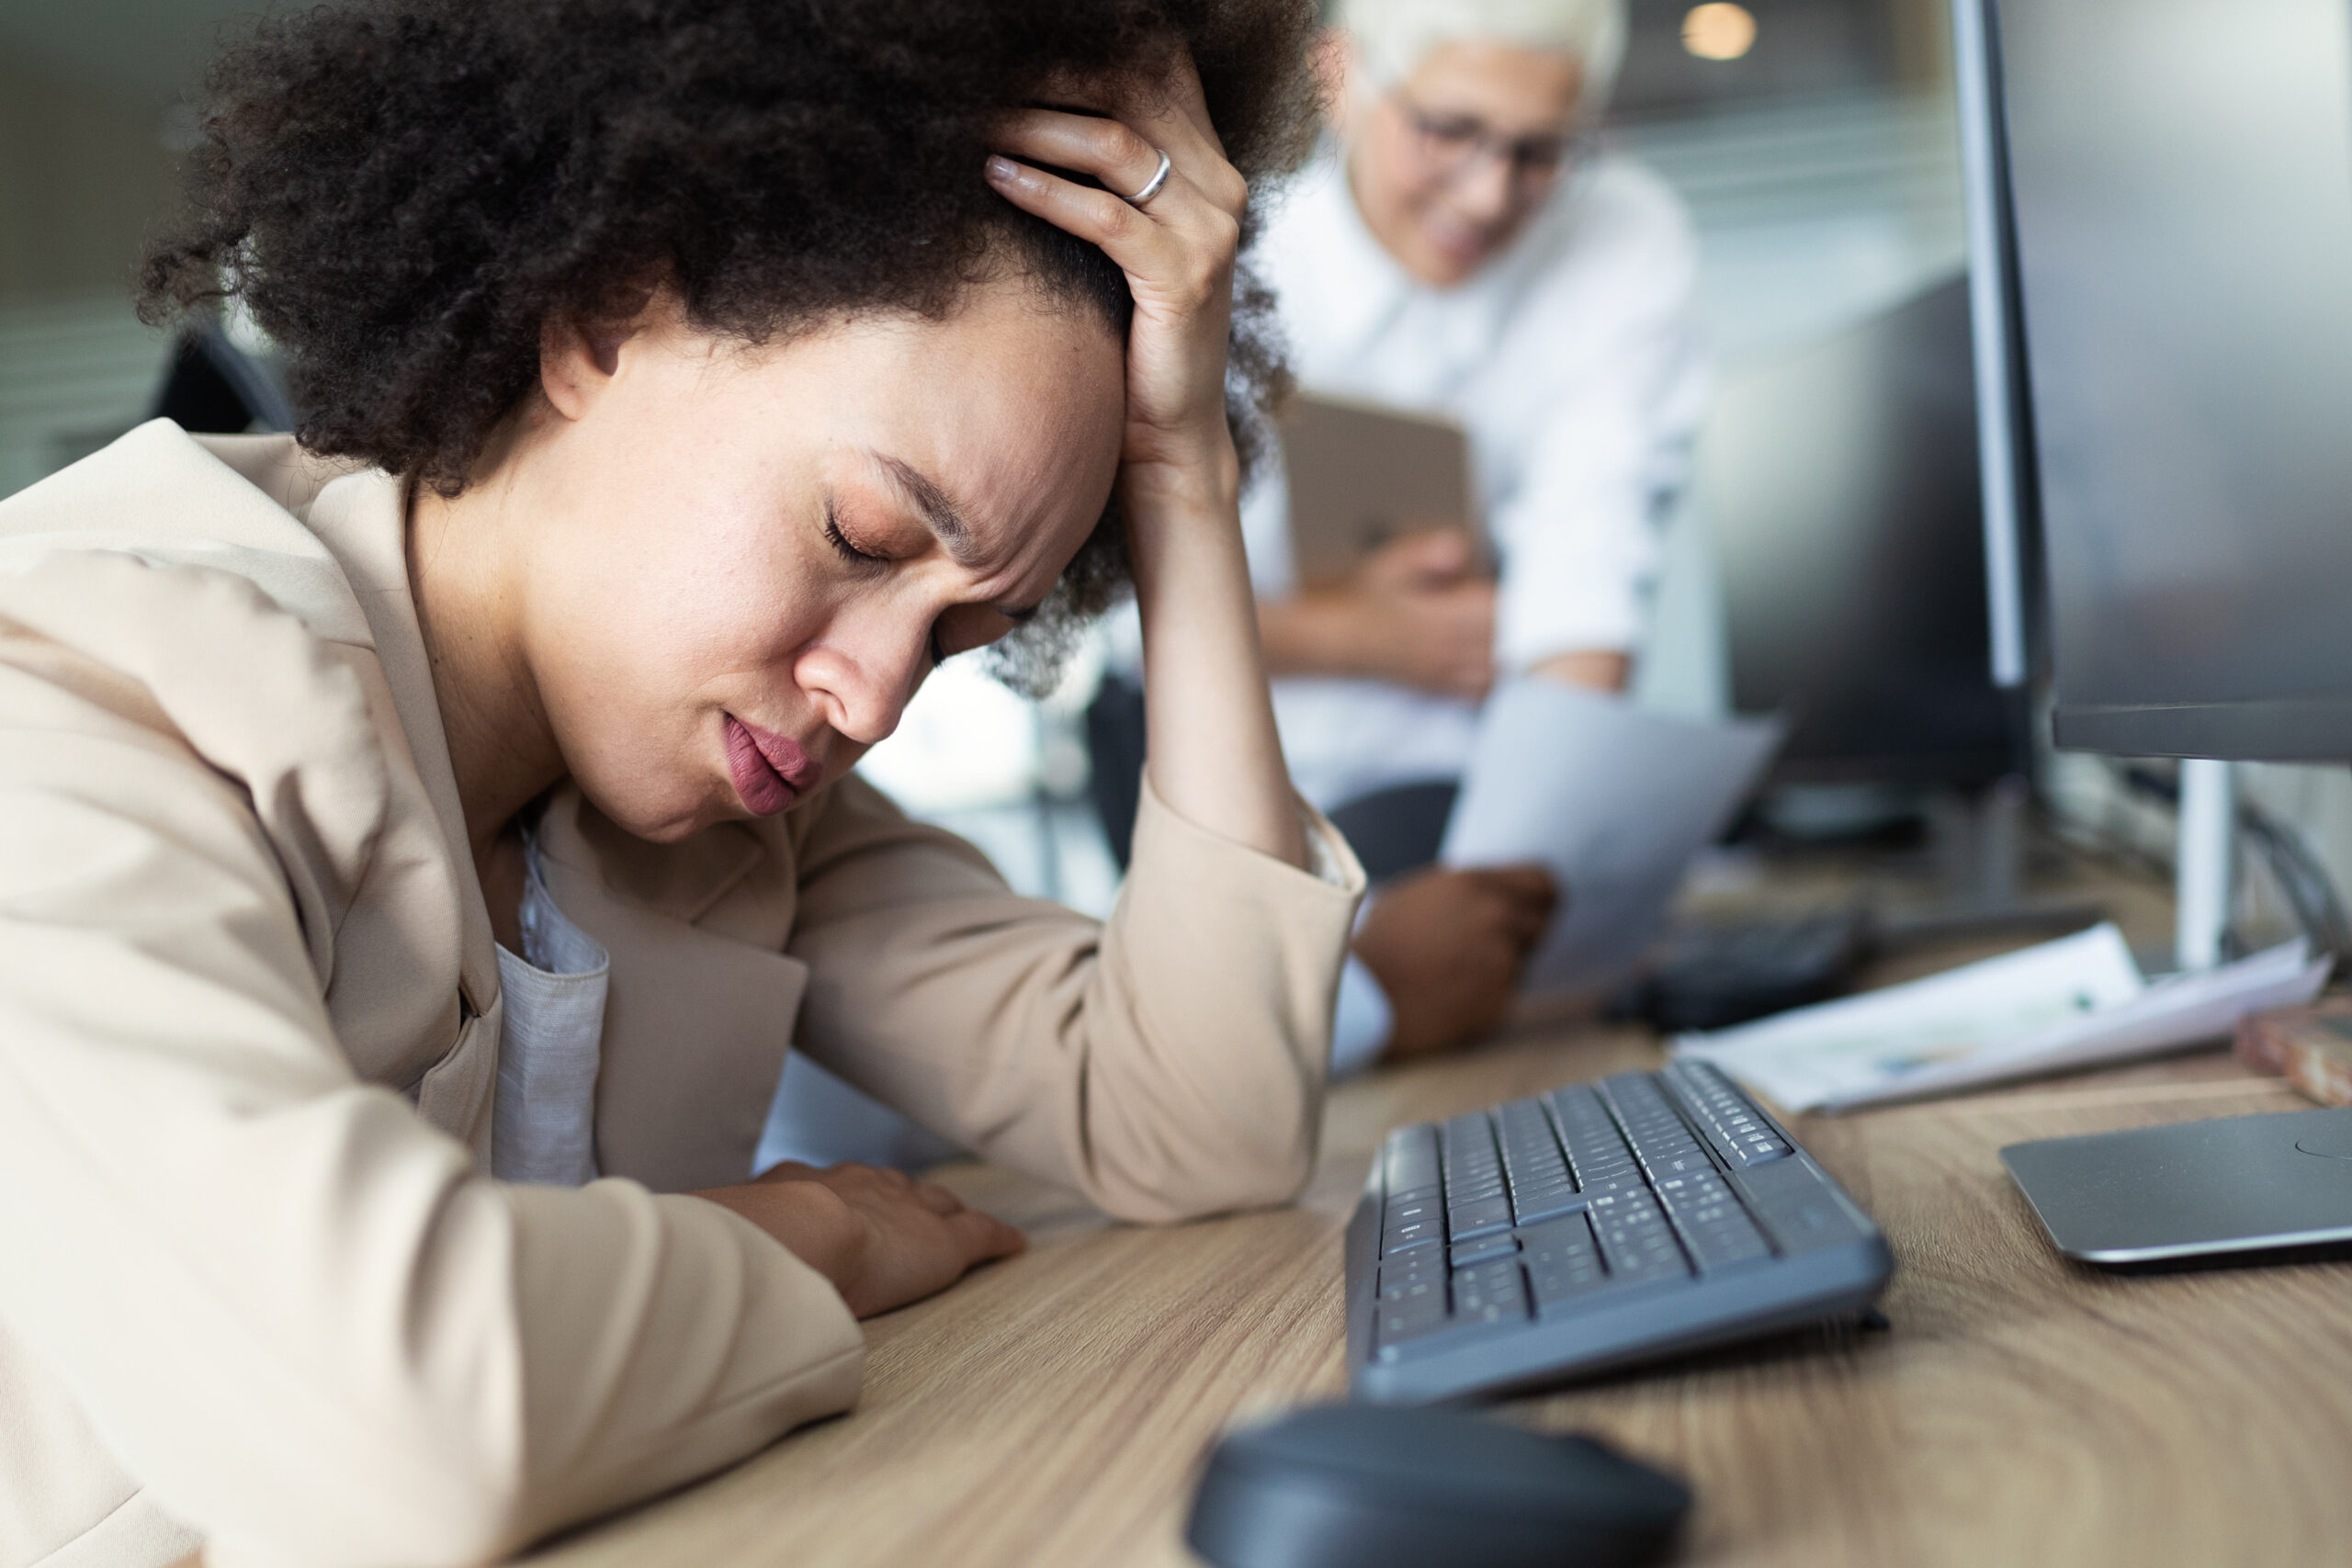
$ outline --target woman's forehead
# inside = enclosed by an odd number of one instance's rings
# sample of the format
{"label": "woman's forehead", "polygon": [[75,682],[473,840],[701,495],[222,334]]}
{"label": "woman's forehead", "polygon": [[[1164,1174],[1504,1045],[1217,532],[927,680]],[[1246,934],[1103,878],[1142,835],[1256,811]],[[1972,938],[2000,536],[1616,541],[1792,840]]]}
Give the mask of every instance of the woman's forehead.
{"label": "woman's forehead", "polygon": [[[670,404],[668,418],[718,423],[789,446],[810,441],[831,451],[907,466],[882,477],[920,502],[940,492],[968,504],[974,521],[983,514],[976,491],[1049,483],[1074,460],[1105,461],[1093,448],[1116,443],[1124,414],[1124,351],[1082,308],[1050,309],[1025,289],[976,289],[972,300],[940,319],[899,312],[849,318],[811,333],[763,344],[714,349],[681,340],[673,346],[682,373],[650,377],[645,401]],[[683,392],[690,408],[671,401]]]}

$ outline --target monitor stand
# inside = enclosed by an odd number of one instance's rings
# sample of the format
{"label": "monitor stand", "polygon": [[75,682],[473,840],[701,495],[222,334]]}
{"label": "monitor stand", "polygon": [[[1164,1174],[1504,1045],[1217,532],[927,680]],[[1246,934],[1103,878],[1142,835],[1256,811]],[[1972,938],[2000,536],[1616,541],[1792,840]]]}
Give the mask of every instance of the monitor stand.
{"label": "monitor stand", "polygon": [[2223,961],[2231,915],[2235,831],[2235,800],[2232,764],[2224,761],[2192,759],[2181,762],[2177,813],[2175,864],[2176,890],[2176,967],[2184,970],[2213,968]]}
{"label": "monitor stand", "polygon": [[2037,933],[2061,934],[2091,925],[2107,917],[2104,906],[2090,898],[2029,896],[2022,891],[2031,785],[2022,775],[2010,775],[1996,781],[1963,802],[1931,815],[1931,830],[1947,866],[1947,884],[1956,890],[1943,901],[1897,914],[1880,914],[1875,932],[1881,944],[1895,946],[1978,936]]}

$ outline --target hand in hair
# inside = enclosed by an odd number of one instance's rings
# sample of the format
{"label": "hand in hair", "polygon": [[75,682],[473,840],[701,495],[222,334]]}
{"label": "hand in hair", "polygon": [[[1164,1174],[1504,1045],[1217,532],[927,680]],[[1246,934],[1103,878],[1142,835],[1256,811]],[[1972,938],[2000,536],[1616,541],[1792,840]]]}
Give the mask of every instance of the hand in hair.
{"label": "hand in hair", "polygon": [[[1270,708],[1238,514],[1240,468],[1225,409],[1234,268],[1250,189],[1220,142],[1191,55],[1173,49],[1158,75],[1098,77],[1069,95],[1094,115],[1036,108],[1010,115],[995,129],[989,180],[1012,204],[1096,246],[1123,270],[1133,308],[1127,344],[1125,425],[1117,494],[1126,525],[1144,637],[1149,775],[1157,794],[1182,817],[1219,835],[1295,866],[1306,863],[1304,835]],[[1165,185],[1142,206],[1125,198],[1152,181],[1164,151],[1172,165]],[[1076,171],[1101,183],[1086,186],[1036,165]]]}
{"label": "hand in hair", "polygon": [[[1133,469],[1234,463],[1225,414],[1225,367],[1235,257],[1249,196],[1248,184],[1227,158],[1204,104],[1200,81],[1189,56],[1178,55],[1161,77],[1077,89],[1071,96],[1099,115],[1035,108],[1009,117],[993,140],[1004,153],[989,161],[989,178],[1014,205],[1099,246],[1125,274],[1135,309],[1129,340],[1125,463]],[[1143,189],[1154,176],[1163,152],[1172,166],[1164,186],[1140,207],[1120,194]],[[1099,189],[1048,173],[1037,164],[1082,172],[1102,181]]]}

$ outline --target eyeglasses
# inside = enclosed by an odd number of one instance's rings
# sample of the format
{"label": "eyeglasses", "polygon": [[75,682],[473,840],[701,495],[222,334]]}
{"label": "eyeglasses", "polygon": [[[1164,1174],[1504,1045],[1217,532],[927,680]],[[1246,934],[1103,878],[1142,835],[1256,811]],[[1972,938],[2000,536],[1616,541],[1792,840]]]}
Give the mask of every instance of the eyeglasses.
{"label": "eyeglasses", "polygon": [[1571,133],[1536,134],[1514,138],[1498,135],[1476,117],[1434,113],[1421,107],[1398,90],[1389,95],[1414,136],[1420,155],[1433,173],[1446,181],[1460,179],[1485,157],[1499,159],[1514,183],[1531,186],[1551,182],[1585,153],[1589,138]]}

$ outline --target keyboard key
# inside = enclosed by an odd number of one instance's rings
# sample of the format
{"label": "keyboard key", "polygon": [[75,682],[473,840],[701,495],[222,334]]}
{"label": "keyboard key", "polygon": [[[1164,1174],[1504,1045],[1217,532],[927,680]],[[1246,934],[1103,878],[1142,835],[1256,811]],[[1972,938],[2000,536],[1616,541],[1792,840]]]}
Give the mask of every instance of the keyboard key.
{"label": "keyboard key", "polygon": [[1554,1175],[1566,1176],[1567,1167],[1558,1138],[1539,1103],[1529,1100],[1507,1103],[1498,1113],[1505,1165],[1514,1187]]}
{"label": "keyboard key", "polygon": [[1618,1194],[1595,1201],[1588,1212],[1608,1269],[1615,1279],[1629,1282],[1688,1276],[1690,1269],[1681,1248],[1656,1199],[1646,1191]]}
{"label": "keyboard key", "polygon": [[1422,1247],[1382,1261],[1379,1269],[1380,1292],[1383,1299],[1394,1299],[1408,1286],[1434,1280],[1442,1284],[1448,1279],[1449,1269],[1441,1250]]}
{"label": "keyboard key", "polygon": [[1453,1276],[1453,1316],[1457,1324],[1487,1324],[1522,1320],[1528,1316],[1527,1293],[1517,1259],[1504,1258],[1456,1270]]}
{"label": "keyboard key", "polygon": [[1509,1102],[1497,1112],[1506,1148],[1517,1147],[1525,1150],[1556,1147],[1556,1142],[1539,1103],[1532,1099]]}
{"label": "keyboard key", "polygon": [[1713,1144],[1735,1169],[1785,1157],[1792,1152],[1786,1141],[1778,1136],[1740,1090],[1720,1070],[1710,1064],[1687,1059],[1672,1064],[1667,1071],[1670,1081],[1682,1090],[1684,1099],[1698,1113],[1698,1118]]}
{"label": "keyboard key", "polygon": [[1685,1139],[1680,1145],[1656,1152],[1646,1151],[1644,1168],[1653,1185],[1679,1177],[1715,1170],[1713,1162],[1695,1140]]}
{"label": "keyboard key", "polygon": [[1444,1241],[1442,1226],[1434,1223],[1399,1228],[1384,1234],[1382,1244],[1382,1257],[1388,1257],[1419,1247],[1433,1247]]}
{"label": "keyboard key", "polygon": [[1741,1215],[1716,1225],[1699,1227],[1684,1234],[1702,1271],[1712,1271],[1772,1256],[1769,1245],[1752,1222]]}
{"label": "keyboard key", "polygon": [[1385,1287],[1377,1304],[1375,1325],[1377,1338],[1384,1345],[1395,1344],[1426,1336],[1448,1326],[1446,1283],[1442,1276],[1399,1285],[1393,1292]]}
{"label": "keyboard key", "polygon": [[1437,1205],[1437,1198],[1389,1209],[1381,1222],[1381,1256],[1385,1258],[1392,1253],[1400,1253],[1410,1246],[1423,1246],[1446,1239],[1446,1214]]}
{"label": "keyboard key", "polygon": [[1632,1192],[1644,1192],[1649,1189],[1635,1167],[1629,1162],[1619,1173],[1588,1180],[1578,1189],[1582,1194],[1593,1200]]}
{"label": "keyboard key", "polygon": [[1556,1091],[1551,1098],[1568,1158],[1580,1191],[1596,1192],[1613,1190],[1606,1184],[1630,1179],[1638,1183],[1636,1162],[1614,1122],[1592,1089],[1581,1087]]}
{"label": "keyboard key", "polygon": [[1411,1251],[1382,1261],[1378,1270],[1382,1299],[1391,1299],[1408,1285],[1430,1280],[1444,1281],[1449,1271],[1440,1250],[1424,1248]]}
{"label": "keyboard key", "polygon": [[1451,1262],[1457,1269],[1495,1258],[1515,1254],[1519,1247],[1518,1238],[1506,1230],[1453,1246],[1449,1252]]}
{"label": "keyboard key", "polygon": [[1443,1208],[1442,1190],[1434,1186],[1400,1192],[1390,1192],[1385,1204],[1384,1216],[1389,1222],[1437,1213]]}
{"label": "keyboard key", "polygon": [[1514,1216],[1516,1224],[1525,1226],[1577,1211],[1584,1205],[1587,1200],[1564,1180],[1560,1185],[1518,1191],[1513,1194]]}
{"label": "keyboard key", "polygon": [[1458,1173],[1467,1173],[1481,1167],[1499,1170],[1499,1162],[1491,1119],[1482,1111],[1452,1118],[1444,1124],[1442,1138],[1442,1159],[1449,1180]]}
{"label": "keyboard key", "polygon": [[1441,1182],[1436,1129],[1424,1125],[1398,1129],[1388,1136],[1385,1152],[1385,1189],[1389,1193],[1436,1188]]}
{"label": "keyboard key", "polygon": [[1523,1234],[1523,1257],[1534,1305],[1539,1312],[1549,1306],[1573,1299],[1602,1287],[1608,1281],[1589,1224],[1583,1214],[1577,1214],[1530,1228]]}
{"label": "keyboard key", "polygon": [[1659,1185],[1658,1197],[1679,1231],[1695,1261],[1702,1270],[1718,1269],[1771,1255],[1770,1245],[1723,1179],[1711,1171],[1702,1176],[1673,1179]]}
{"label": "keyboard key", "polygon": [[1567,1182],[1570,1177],[1566,1160],[1555,1149],[1520,1155],[1507,1162],[1507,1173],[1513,1190],[1551,1182]]}
{"label": "keyboard key", "polygon": [[1490,1232],[1509,1229],[1512,1218],[1510,1206],[1507,1198],[1496,1195],[1450,1206],[1448,1213],[1448,1229],[1456,1241],[1471,1239]]}

